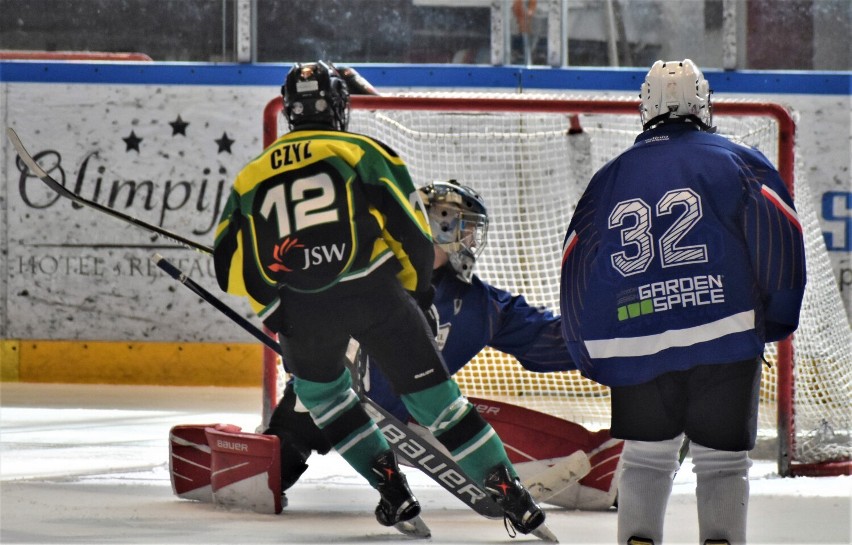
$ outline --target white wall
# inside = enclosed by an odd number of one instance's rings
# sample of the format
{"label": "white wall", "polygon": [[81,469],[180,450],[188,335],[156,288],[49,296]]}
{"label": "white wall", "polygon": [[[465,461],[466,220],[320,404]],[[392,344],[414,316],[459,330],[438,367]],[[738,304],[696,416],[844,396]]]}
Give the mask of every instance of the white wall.
{"label": "white wall", "polygon": [[[57,178],[84,197],[212,246],[216,221],[233,177],[244,163],[262,149],[262,109],[278,90],[264,86],[228,86],[6,83],[0,83],[3,126],[13,127],[33,155]],[[232,306],[255,320],[244,301],[218,291],[209,257],[177,246],[170,241],[58,197],[35,177],[18,170],[12,145],[3,137],[0,219],[3,224],[0,283],[0,337],[17,339],[196,341],[247,342],[252,338],[174,280],[161,273],[148,259],[158,251]],[[850,96],[779,95],[760,98],[792,105],[800,117],[798,132],[800,156],[814,190],[815,207],[827,191],[850,192]],[[847,313],[851,309],[852,267],[848,251],[831,253],[835,271],[843,284]],[[838,203],[836,212],[847,220],[823,222],[836,241],[849,235],[852,210]],[[128,182],[151,182],[154,190],[150,197],[142,189],[128,206],[128,191],[119,192],[117,200],[109,202],[110,192]],[[185,134],[175,134],[172,124],[179,119],[187,123]],[[139,139],[138,152],[125,142],[133,133]],[[222,150],[217,142],[226,133],[233,144]]]}
{"label": "white wall", "polygon": [[[269,88],[123,85],[45,84],[26,83],[4,85],[7,106],[5,125],[14,128],[30,152],[55,177],[83,196],[212,247],[217,218],[233,179],[242,164],[262,149],[262,107],[273,95]],[[3,338],[60,339],[215,341],[246,340],[249,336],[156,267],[149,259],[157,251],[247,316],[254,316],[241,299],[222,294],[216,285],[211,259],[130,225],[57,196],[37,178],[16,169],[14,151],[4,137],[3,156],[7,220],[7,253],[2,258],[8,287]],[[141,189],[129,207],[127,189],[111,204],[108,199],[113,189],[126,182],[153,182],[153,195]],[[216,141],[226,133],[233,142],[229,151],[221,151]],[[179,118],[187,124],[185,135],[175,134],[171,124]],[[129,149],[124,139],[132,134],[141,139],[137,151]]]}

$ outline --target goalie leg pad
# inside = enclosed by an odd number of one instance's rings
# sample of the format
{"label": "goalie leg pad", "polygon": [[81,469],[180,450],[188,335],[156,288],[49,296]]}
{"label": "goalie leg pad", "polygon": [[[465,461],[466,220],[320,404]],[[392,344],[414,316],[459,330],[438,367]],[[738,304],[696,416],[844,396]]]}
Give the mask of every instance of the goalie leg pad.
{"label": "goalie leg pad", "polygon": [[[624,444],[622,440],[612,438],[608,430],[593,432],[578,424],[558,417],[523,407],[488,399],[470,397],[480,414],[493,426],[503,441],[510,459],[516,466],[523,479],[536,479],[536,471],[542,471],[539,462],[550,461],[545,467],[553,466],[553,460],[563,459],[578,451],[584,452],[588,457],[591,468],[583,478],[564,487],[544,501],[550,504],[570,509],[595,510],[606,510],[614,505],[617,493],[617,473]],[[529,468],[520,469],[529,463]]]}
{"label": "goalie leg pad", "polygon": [[552,460],[541,460],[516,464],[515,468],[523,483],[537,502],[544,502],[562,506],[561,502],[570,497],[570,508],[579,508],[575,505],[578,494],[579,480],[590,471],[589,459],[583,451],[578,450],[569,456]]}
{"label": "goalie leg pad", "polygon": [[214,428],[204,430],[211,450],[211,483],[213,499],[219,505],[249,509],[259,513],[278,514],[283,510],[281,482],[280,449],[279,440],[277,436],[235,432]]}
{"label": "goalie leg pad", "polygon": [[576,508],[590,510],[603,510],[611,508],[615,504],[617,497],[617,476],[621,466],[621,455],[624,448],[624,441],[610,437],[608,430],[602,430],[594,434],[596,440],[603,439],[603,441],[588,452],[591,469],[589,473],[579,481],[578,498]]}
{"label": "goalie leg pad", "polygon": [[173,493],[182,499],[186,499],[205,502],[213,502],[211,483],[211,451],[206,438],[205,429],[209,427],[222,427],[231,431],[237,432],[241,430],[237,426],[218,424],[208,424],[204,425],[179,425],[172,428],[169,433],[169,470]]}

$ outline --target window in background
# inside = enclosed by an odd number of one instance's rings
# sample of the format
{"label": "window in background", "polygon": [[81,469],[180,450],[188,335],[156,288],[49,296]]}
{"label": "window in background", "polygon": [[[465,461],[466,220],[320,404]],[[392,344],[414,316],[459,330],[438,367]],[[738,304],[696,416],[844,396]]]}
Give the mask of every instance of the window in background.
{"label": "window in background", "polygon": [[234,61],[234,0],[0,0],[0,50],[56,51],[96,51],[100,52],[145,53],[155,61]]}
{"label": "window in background", "polygon": [[462,7],[422,5],[415,0],[327,0],[320,2],[306,2],[302,0],[280,0],[273,2],[258,2],[257,55],[260,62],[306,61],[324,58],[347,63],[476,63],[489,64],[490,7],[463,7],[465,2],[458,2]]}
{"label": "window in background", "polygon": [[726,22],[735,21],[736,69],[852,70],[849,36],[852,32],[852,0],[467,0],[0,0],[0,50],[142,52],[157,61],[236,62],[236,10],[240,1],[256,7],[252,29],[257,62],[288,62],[326,58],[345,63],[486,64],[492,63],[492,8],[504,7],[509,55],[499,63],[548,65],[548,25],[561,23],[561,10],[565,8],[567,57],[560,66],[592,66],[647,67],[657,58],[680,59],[688,57],[704,68],[725,68]]}

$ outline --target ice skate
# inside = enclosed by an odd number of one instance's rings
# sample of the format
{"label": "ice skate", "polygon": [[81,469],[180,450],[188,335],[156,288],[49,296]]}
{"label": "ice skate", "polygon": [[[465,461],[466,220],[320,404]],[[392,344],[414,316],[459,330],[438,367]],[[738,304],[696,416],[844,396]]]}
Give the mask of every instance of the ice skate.
{"label": "ice skate", "polygon": [[489,472],[484,483],[486,491],[491,494],[495,502],[504,509],[506,526],[512,536],[512,530],[522,534],[532,534],[545,541],[557,543],[558,539],[545,524],[545,514],[532,498],[528,490],[524,488],[519,479],[511,477],[507,467],[499,464]]}
{"label": "ice skate", "polygon": [[404,474],[400,472],[396,459],[392,451],[387,451],[376,458],[373,464],[372,470],[378,477],[377,489],[382,496],[376,508],[375,513],[378,522],[385,526],[393,526],[403,534],[425,538],[430,537],[431,533],[429,529],[419,516],[420,510],[420,505],[409,488]]}

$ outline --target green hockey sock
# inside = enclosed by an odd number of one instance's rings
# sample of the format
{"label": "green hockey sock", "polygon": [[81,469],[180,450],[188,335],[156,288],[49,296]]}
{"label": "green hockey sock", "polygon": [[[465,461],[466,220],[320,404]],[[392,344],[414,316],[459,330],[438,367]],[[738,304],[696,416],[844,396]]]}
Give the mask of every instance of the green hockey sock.
{"label": "green hockey sock", "polygon": [[482,483],[487,473],[498,464],[504,464],[514,478],[516,473],[506,454],[502,441],[493,429],[477,412],[471,403],[461,394],[457,384],[452,379],[440,384],[419,392],[403,395],[402,399],[414,418],[429,429],[442,444],[447,448],[464,471],[477,482]]}
{"label": "green hockey sock", "polygon": [[371,417],[367,414],[351,386],[351,377],[347,369],[338,379],[327,383],[315,382],[294,378],[294,390],[304,406],[308,409],[314,421],[337,451],[357,472],[363,476],[375,487],[378,478],[371,470],[373,461],[380,454],[390,449],[389,445]]}

